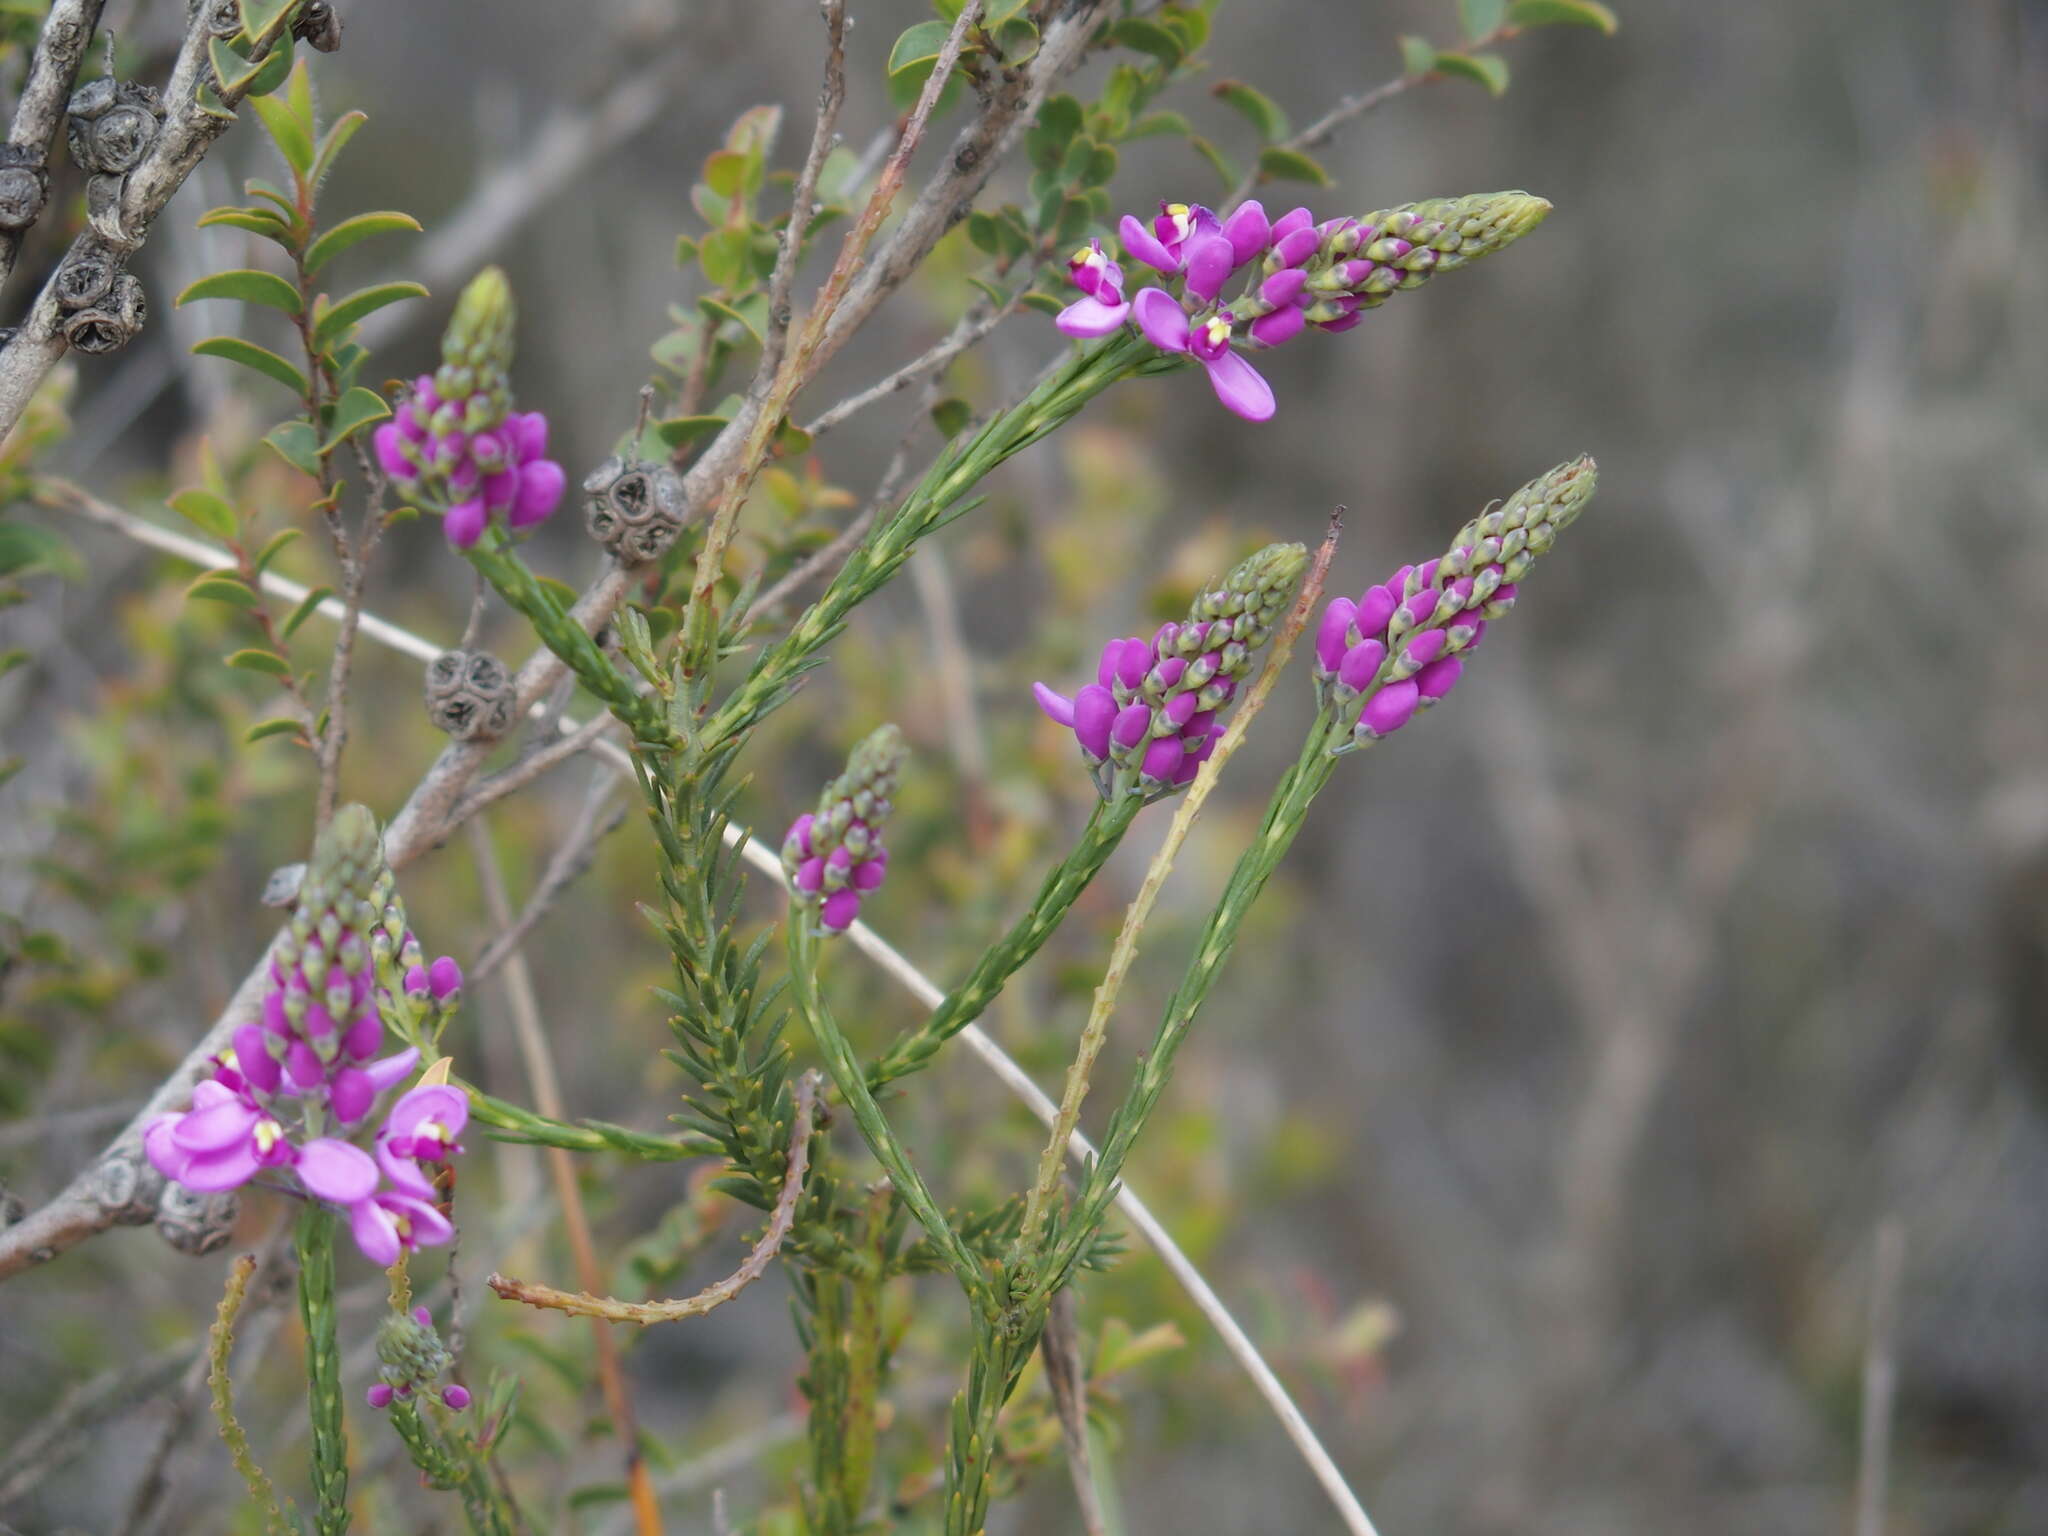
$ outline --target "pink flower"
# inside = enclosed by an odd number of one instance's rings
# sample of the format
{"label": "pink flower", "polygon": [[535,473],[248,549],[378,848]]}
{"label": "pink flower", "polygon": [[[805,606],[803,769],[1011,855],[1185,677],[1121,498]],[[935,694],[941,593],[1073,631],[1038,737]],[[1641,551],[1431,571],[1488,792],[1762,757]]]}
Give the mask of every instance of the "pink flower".
{"label": "pink flower", "polygon": [[1270,385],[1243,356],[1229,348],[1233,322],[1227,310],[1208,319],[1194,332],[1180,305],[1165,289],[1144,289],[1132,303],[1141,332],[1162,351],[1192,353],[1203,365],[1218,399],[1228,408],[1245,419],[1256,422],[1269,420],[1277,406]]}

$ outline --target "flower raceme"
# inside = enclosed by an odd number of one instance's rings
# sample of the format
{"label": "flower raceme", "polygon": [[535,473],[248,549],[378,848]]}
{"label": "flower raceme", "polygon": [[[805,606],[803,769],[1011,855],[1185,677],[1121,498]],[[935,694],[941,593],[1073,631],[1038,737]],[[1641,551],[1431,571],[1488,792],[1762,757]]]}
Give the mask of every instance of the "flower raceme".
{"label": "flower raceme", "polygon": [[891,810],[894,790],[907,750],[900,729],[887,723],[870,734],[850,754],[845,771],[825,787],[815,812],[798,817],[786,834],[780,851],[793,902],[802,907],[817,907],[819,924],[826,933],[842,933],[857,918],[863,898],[883,883],[890,858],[879,829]]}
{"label": "flower raceme", "polygon": [[1344,752],[1372,745],[1451,692],[1491,621],[1513,607],[1519,582],[1591,500],[1598,476],[1593,459],[1582,457],[1553,469],[1465,526],[1445,555],[1417,566],[1405,566],[1358,598],[1336,597],[1324,610],[1316,639],[1316,687],[1326,715],[1349,732],[1332,750]]}
{"label": "flower raceme", "polygon": [[470,549],[494,520],[515,532],[537,525],[551,515],[562,499],[567,480],[561,464],[546,457],[548,422],[542,412],[513,412],[508,373],[513,347],[513,301],[504,273],[494,267],[483,270],[464,290],[443,339],[443,365],[432,375],[421,375],[391,421],[379,427],[372,438],[381,468],[424,505],[442,513],[445,536],[455,548]]}
{"label": "flower raceme", "polygon": [[284,932],[275,945],[259,1022],[243,1025],[214,1062],[213,1075],[195,1085],[189,1110],[160,1117],[144,1132],[144,1152],[160,1174],[193,1190],[212,1192],[239,1188],[267,1170],[290,1177],[305,1194],[345,1209],[364,1255],[388,1266],[403,1248],[446,1243],[453,1229],[432,1201],[432,1184],[419,1165],[449,1156],[467,1117],[467,1098],[446,1086],[418,1087],[397,1101],[378,1136],[374,1156],[346,1138],[370,1119],[378,1099],[410,1075],[420,1055],[414,1047],[384,1057],[384,1010],[394,1002],[378,983],[379,966],[409,968],[404,991],[415,1010],[450,1008],[462,985],[459,967],[445,956],[426,967],[398,902],[374,820],[366,809],[352,804],[337,812],[315,847]]}
{"label": "flower raceme", "polygon": [[[1505,247],[1541,222],[1551,205],[1524,192],[1505,192],[1423,202],[1319,223],[1305,206],[1270,221],[1259,201],[1246,201],[1225,219],[1198,205],[1165,203],[1149,225],[1127,214],[1118,229],[1126,257],[1151,267],[1169,284],[1126,291],[1122,266],[1094,239],[1069,259],[1069,275],[1084,296],[1059,313],[1056,325],[1076,338],[1104,337],[1132,322],[1161,352],[1187,354],[1201,363],[1221,403],[1246,420],[1267,421],[1277,408],[1271,387],[1238,347],[1271,348],[1290,340],[1309,325],[1332,333],[1348,329],[1390,296]],[[1226,301],[1222,291],[1241,273],[1246,278],[1241,293]]]}
{"label": "flower raceme", "polygon": [[1133,792],[1153,800],[1187,785],[1213,750],[1220,729],[1217,718],[1248,674],[1296,589],[1307,563],[1307,548],[1298,543],[1269,545],[1241,562],[1215,588],[1197,595],[1184,622],[1164,624],[1149,641],[1136,637],[1110,640],[1102,651],[1096,680],[1069,698],[1039,681],[1032,689],[1039,706],[1054,722],[1072,729],[1105,800]]}

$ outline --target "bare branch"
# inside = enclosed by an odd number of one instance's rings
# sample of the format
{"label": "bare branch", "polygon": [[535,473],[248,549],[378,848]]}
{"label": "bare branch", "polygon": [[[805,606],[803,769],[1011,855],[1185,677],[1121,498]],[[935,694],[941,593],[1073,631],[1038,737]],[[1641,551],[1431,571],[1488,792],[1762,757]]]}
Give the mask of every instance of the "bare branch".
{"label": "bare branch", "polygon": [[794,1094],[794,1114],[783,1181],[766,1230],[734,1273],[687,1298],[641,1303],[626,1302],[585,1292],[573,1293],[493,1273],[486,1284],[503,1299],[613,1322],[631,1322],[643,1325],[702,1316],[728,1302],[765,1273],[789,1233],[809,1164],[809,1148],[820,1078],[815,1070],[800,1076]]}
{"label": "bare branch", "polygon": [[[103,10],[104,0],[57,0],[49,9],[12,122],[7,144],[27,153],[24,171],[46,178],[51,149],[64,119],[75,78]],[[0,285],[10,276],[21,246],[35,221],[33,217],[25,226],[0,230]]]}
{"label": "bare branch", "polygon": [[780,368],[785,354],[791,319],[791,293],[807,227],[812,215],[818,178],[834,141],[837,120],[845,98],[844,43],[846,21],[844,0],[822,0],[820,8],[827,28],[828,44],[816,123],[807,156],[797,180],[770,285],[765,338],[751,389],[765,393]]}
{"label": "bare branch", "polygon": [[1074,1294],[1070,1288],[1063,1288],[1052,1297],[1041,1344],[1046,1377],[1060,1423],[1064,1447],[1085,1536],[1107,1536],[1108,1528],[1093,1475],[1087,1428],[1085,1362],[1082,1355]]}
{"label": "bare branch", "polygon": [[872,385],[835,404],[803,428],[814,440],[855,414],[929,375],[940,372],[962,353],[976,345],[1018,309],[1022,292],[999,309],[992,309],[985,300],[978,300],[960,319],[946,337],[925,352]]}
{"label": "bare branch", "polygon": [[519,916],[493,938],[466,971],[472,983],[488,976],[518,947],[559,898],[560,894],[592,866],[598,844],[622,823],[626,814],[622,805],[605,814],[616,778],[610,770],[597,772],[576,821],[562,841]]}

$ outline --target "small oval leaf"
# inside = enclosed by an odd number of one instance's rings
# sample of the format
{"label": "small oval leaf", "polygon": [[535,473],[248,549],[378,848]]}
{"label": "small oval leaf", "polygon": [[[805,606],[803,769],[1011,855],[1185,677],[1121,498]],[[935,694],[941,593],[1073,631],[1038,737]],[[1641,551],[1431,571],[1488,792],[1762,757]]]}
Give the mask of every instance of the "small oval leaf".
{"label": "small oval leaf", "polygon": [[314,147],[310,134],[286,102],[270,96],[258,96],[250,102],[287,163],[301,176],[309,174],[313,161]]}
{"label": "small oval leaf", "polygon": [[300,732],[301,728],[300,722],[291,718],[277,717],[262,722],[248,729],[244,737],[245,742],[252,743],[274,736]]}
{"label": "small oval leaf", "polygon": [[331,587],[321,586],[309,591],[283,623],[279,631],[281,638],[289,639],[319,608],[322,603],[334,593]]}
{"label": "small oval leaf", "polygon": [[330,436],[319,452],[324,457],[365,425],[390,418],[393,413],[386,401],[374,392],[361,387],[351,387],[334,407]]}
{"label": "small oval leaf", "polygon": [[192,352],[197,355],[215,356],[239,363],[271,378],[302,397],[310,391],[307,381],[299,369],[278,354],[236,337],[218,336],[193,345]]}
{"label": "small oval leaf", "polygon": [[1594,27],[1611,36],[1618,28],[1618,16],[1608,7],[1593,0],[1514,0],[1508,11],[1508,20],[1516,26],[1531,27],[1555,24],[1574,24]]}
{"label": "small oval leaf", "polygon": [[180,293],[175,301],[177,306],[204,299],[225,299],[264,304],[296,317],[302,310],[301,296],[293,284],[276,274],[253,269],[238,269],[212,274],[197,280]]}
{"label": "small oval leaf", "polygon": [[187,599],[215,601],[245,609],[255,607],[257,596],[234,572],[212,572],[200,577],[186,588]]}
{"label": "small oval leaf", "polygon": [[320,471],[317,436],[311,424],[302,418],[279,424],[262,439],[289,464],[310,476],[318,477]]}
{"label": "small oval leaf", "polygon": [[1317,161],[1305,154],[1278,146],[1269,146],[1261,151],[1258,162],[1261,179],[1303,182],[1318,186],[1332,185],[1330,178]]}
{"label": "small oval leaf", "polygon": [[238,523],[234,511],[224,498],[206,489],[194,487],[181,490],[171,497],[168,504],[203,531],[225,541],[234,540],[238,529]]}
{"label": "small oval leaf", "polygon": [[1481,84],[1495,97],[1503,95],[1509,83],[1509,71],[1505,60],[1494,54],[1469,55],[1455,52],[1441,52],[1436,55],[1435,66],[1437,72],[1469,79]]}
{"label": "small oval leaf", "polygon": [[363,240],[379,234],[407,231],[419,232],[422,226],[411,215],[396,211],[379,211],[356,215],[336,225],[318,237],[306,253],[305,266],[309,274],[317,273],[330,259]]}
{"label": "small oval leaf", "polygon": [[428,296],[428,290],[416,282],[392,282],[358,290],[337,303],[321,317],[315,330],[315,344],[324,349],[367,315],[394,302]]}
{"label": "small oval leaf", "polygon": [[278,677],[290,676],[290,663],[283,657],[264,649],[252,648],[234,652],[226,658],[227,665],[243,670],[252,671]]}

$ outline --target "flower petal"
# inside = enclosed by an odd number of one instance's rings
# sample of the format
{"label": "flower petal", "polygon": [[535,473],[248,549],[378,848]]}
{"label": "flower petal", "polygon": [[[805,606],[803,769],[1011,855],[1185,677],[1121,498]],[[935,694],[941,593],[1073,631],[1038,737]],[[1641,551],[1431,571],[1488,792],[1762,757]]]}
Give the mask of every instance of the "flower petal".
{"label": "flower petal", "polygon": [[1179,264],[1167,249],[1146,226],[1133,216],[1125,215],[1119,224],[1119,233],[1125,252],[1133,258],[1143,261],[1163,274],[1171,275],[1178,272]]}
{"label": "flower petal", "polygon": [[379,1180],[378,1165],[368,1154],[352,1144],[333,1138],[315,1138],[301,1148],[295,1167],[300,1180],[312,1194],[342,1205],[352,1205],[367,1198],[377,1187]]}
{"label": "flower petal", "polygon": [[1034,698],[1043,712],[1057,724],[1071,728],[1074,722],[1074,706],[1072,700],[1052,689],[1043,682],[1033,682],[1032,689]]}
{"label": "flower petal", "polygon": [[1130,311],[1128,303],[1106,304],[1093,297],[1084,296],[1062,310],[1055,320],[1056,327],[1067,336],[1085,339],[1095,338],[1111,334],[1123,325]]}
{"label": "flower petal", "polygon": [[482,498],[474,498],[448,508],[444,518],[444,533],[451,544],[460,549],[468,549],[477,543],[489,519]]}
{"label": "flower petal", "polygon": [[1204,363],[1211,384],[1221,402],[1229,409],[1248,421],[1261,422],[1268,420],[1275,414],[1276,402],[1271,386],[1241,354],[1228,351]]}
{"label": "flower petal", "polygon": [[566,475],[561,465],[554,460],[536,459],[525,463],[520,469],[518,486],[508,518],[508,525],[514,529],[522,529],[545,521],[560,504],[566,485]]}
{"label": "flower petal", "polygon": [[1305,313],[1299,306],[1289,305],[1259,317],[1251,322],[1247,328],[1250,338],[1260,346],[1269,348],[1278,346],[1291,339],[1305,327]]}
{"label": "flower petal", "polygon": [[1223,224],[1223,233],[1232,246],[1233,266],[1242,266],[1265,248],[1271,234],[1271,227],[1261,203],[1256,200],[1248,200],[1237,208]]}
{"label": "flower petal", "polygon": [[1213,301],[1234,269],[1233,246],[1225,236],[1219,234],[1194,236],[1184,247],[1186,258],[1186,292],[1206,301]]}
{"label": "flower petal", "polygon": [[181,1117],[171,1132],[173,1142],[184,1151],[200,1155],[216,1153],[247,1137],[261,1116],[254,1107],[236,1098],[206,1108],[195,1110]]}
{"label": "flower petal", "polygon": [[432,1184],[415,1162],[392,1151],[385,1139],[380,1136],[376,1144],[376,1161],[384,1175],[395,1188],[404,1193],[422,1198],[430,1198],[434,1192]]}
{"label": "flower petal", "polygon": [[201,1192],[219,1192],[240,1187],[256,1174],[259,1165],[252,1140],[245,1139],[216,1154],[190,1157],[172,1177],[186,1188]]}
{"label": "flower petal", "polygon": [[380,1094],[404,1079],[417,1065],[420,1053],[416,1047],[408,1048],[382,1060],[371,1062],[363,1069]]}
{"label": "flower petal", "polygon": [[388,1213],[374,1200],[366,1199],[349,1206],[351,1232],[359,1249],[367,1259],[380,1267],[388,1267],[397,1261],[400,1249],[396,1227]]}
{"label": "flower petal", "polygon": [[1189,323],[1177,300],[1164,289],[1155,287],[1140,291],[1133,301],[1133,313],[1140,328],[1152,344],[1167,352],[1185,352],[1189,350]]}

